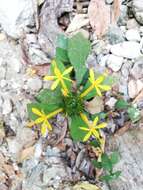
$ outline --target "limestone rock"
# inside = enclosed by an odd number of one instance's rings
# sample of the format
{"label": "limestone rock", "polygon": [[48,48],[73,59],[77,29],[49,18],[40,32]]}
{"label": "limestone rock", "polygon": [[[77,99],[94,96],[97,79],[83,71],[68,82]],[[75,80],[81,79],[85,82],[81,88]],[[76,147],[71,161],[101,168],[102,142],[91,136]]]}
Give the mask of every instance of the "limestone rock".
{"label": "limestone rock", "polygon": [[140,41],[141,40],[139,30],[135,29],[129,29],[131,30],[127,30],[126,35],[127,40],[130,41]]}
{"label": "limestone rock", "polygon": [[123,57],[119,57],[114,55],[109,55],[107,62],[107,66],[113,70],[115,72],[119,71],[123,63]]}
{"label": "limestone rock", "polygon": [[128,84],[128,93],[130,98],[135,98],[135,96],[137,96],[139,92],[143,89],[143,82],[140,80],[134,81],[136,80],[130,80]]}
{"label": "limestone rock", "polygon": [[133,12],[137,21],[141,24],[143,24],[143,1],[141,0],[133,0],[132,9],[133,7]]}

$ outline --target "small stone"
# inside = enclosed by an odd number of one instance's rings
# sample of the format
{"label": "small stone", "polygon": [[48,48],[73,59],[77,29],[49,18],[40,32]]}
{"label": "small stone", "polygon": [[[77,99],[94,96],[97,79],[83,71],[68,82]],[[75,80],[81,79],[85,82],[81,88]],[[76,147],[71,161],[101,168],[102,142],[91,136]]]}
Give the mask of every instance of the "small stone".
{"label": "small stone", "polygon": [[105,67],[108,59],[109,57],[109,55],[104,55],[106,56],[103,56],[100,58],[99,65],[103,67]]}
{"label": "small stone", "polygon": [[0,82],[0,87],[3,88],[7,86],[7,81],[4,79],[3,78]]}
{"label": "small stone", "polygon": [[113,2],[113,0],[105,0],[106,4],[112,4]]}
{"label": "small stone", "polygon": [[0,70],[0,80],[5,78],[6,73],[6,69],[3,67],[1,67]]}
{"label": "small stone", "polygon": [[143,78],[143,58],[141,58],[137,60],[132,68],[130,72],[131,72],[131,74],[135,79],[139,79]]}
{"label": "small stone", "polygon": [[137,21],[141,24],[143,24],[143,1],[141,0],[133,0],[132,7],[133,12]]}
{"label": "small stone", "polygon": [[130,98],[135,98],[138,94],[143,88],[143,82],[141,80],[137,80],[137,81],[132,79],[132,80],[129,81],[128,86],[128,93]]}
{"label": "small stone", "polygon": [[118,100],[113,97],[112,97],[104,104],[110,107],[109,108],[113,109],[115,105],[115,104],[117,101]]}
{"label": "small stone", "polygon": [[127,22],[127,29],[133,29],[138,28],[139,24],[137,22],[133,17],[131,20],[130,18]]}
{"label": "small stone", "polygon": [[115,72],[119,71],[123,63],[123,59],[124,61],[123,57],[119,57],[114,55],[109,55],[107,62],[107,66],[113,70]]}
{"label": "small stone", "polygon": [[140,45],[139,43],[132,41],[128,41],[126,42],[120,43],[112,46],[110,50],[111,50],[112,54],[123,57],[130,59],[132,59],[140,57],[142,54],[141,55]]}
{"label": "small stone", "polygon": [[140,41],[141,39],[139,31],[136,29],[129,29],[131,30],[127,30],[126,35],[126,39],[129,41]]}
{"label": "small stone", "polygon": [[11,113],[12,109],[12,103],[10,99],[9,98],[5,98],[4,100],[3,107],[3,114],[5,115]]}
{"label": "small stone", "polygon": [[27,83],[27,87],[31,89],[29,90],[38,91],[42,88],[42,80],[41,82],[40,78],[36,77],[34,78],[32,78],[28,79]]}
{"label": "small stone", "polygon": [[107,37],[109,41],[109,43],[113,45],[124,41],[124,35],[120,28],[116,26],[110,26],[109,30],[108,31]]}

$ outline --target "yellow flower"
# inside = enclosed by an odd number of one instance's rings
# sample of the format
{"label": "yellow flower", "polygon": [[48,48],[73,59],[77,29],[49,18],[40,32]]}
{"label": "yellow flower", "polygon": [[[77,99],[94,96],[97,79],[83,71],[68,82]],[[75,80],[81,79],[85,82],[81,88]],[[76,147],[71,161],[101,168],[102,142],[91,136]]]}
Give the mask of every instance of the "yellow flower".
{"label": "yellow flower", "polygon": [[53,90],[60,84],[64,90],[68,92],[68,89],[65,83],[65,81],[69,81],[72,82],[72,80],[67,77],[65,77],[66,75],[70,73],[73,69],[73,67],[70,67],[67,69],[62,73],[61,72],[58,68],[56,63],[54,60],[52,64],[54,65],[54,76],[47,76],[47,74],[44,78],[44,80],[55,80],[51,87],[51,90]]}
{"label": "yellow flower", "polygon": [[105,128],[107,124],[105,123],[104,122],[98,125],[97,125],[99,118],[97,117],[96,116],[93,122],[90,122],[85,114],[81,113],[80,114],[80,115],[83,121],[85,122],[88,127],[89,128],[85,127],[80,127],[80,129],[87,132],[87,133],[84,138],[83,140],[84,142],[88,140],[89,140],[89,139],[92,135],[98,140],[99,140],[100,143],[104,143],[102,142],[101,141],[99,129]]}
{"label": "yellow flower", "polygon": [[95,78],[93,69],[90,69],[89,76],[89,80],[91,84],[89,87],[90,88],[88,88],[81,94],[81,98],[85,97],[86,95],[94,89],[95,89],[98,95],[101,96],[102,96],[101,91],[102,90],[107,91],[111,89],[111,87],[107,85],[103,85],[102,83],[105,79],[105,75],[103,75],[99,76],[96,80]]}
{"label": "yellow flower", "polygon": [[41,111],[36,108],[32,108],[32,112],[39,117],[34,121],[29,123],[28,126],[31,127],[35,124],[41,124],[41,132],[43,136],[45,136],[48,128],[49,131],[53,130],[52,129],[52,127],[48,120],[49,119],[61,112],[64,110],[61,108],[54,111],[48,114],[45,114],[44,111]]}

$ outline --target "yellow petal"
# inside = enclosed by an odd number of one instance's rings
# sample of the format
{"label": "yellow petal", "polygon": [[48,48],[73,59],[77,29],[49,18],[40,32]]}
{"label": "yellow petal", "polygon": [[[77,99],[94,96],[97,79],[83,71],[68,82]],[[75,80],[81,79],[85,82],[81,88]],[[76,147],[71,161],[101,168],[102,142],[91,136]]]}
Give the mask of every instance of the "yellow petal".
{"label": "yellow petal", "polygon": [[58,109],[54,111],[47,115],[47,119],[49,119],[61,112],[64,110],[61,108],[59,109]]}
{"label": "yellow petal", "polygon": [[64,76],[65,75],[69,74],[73,69],[72,65],[71,67],[70,67],[64,71],[62,75]]}
{"label": "yellow petal", "polygon": [[95,130],[92,132],[95,138],[96,137],[98,140],[100,137],[99,132],[98,132]]}
{"label": "yellow petal", "polygon": [[41,132],[42,136],[44,136],[45,137],[47,133],[47,128],[44,122],[41,127]]}
{"label": "yellow petal", "polygon": [[63,79],[60,81],[63,89],[67,91],[68,91],[67,87]]}
{"label": "yellow petal", "polygon": [[93,126],[96,126],[98,122],[99,118],[97,117],[96,116],[93,122]]}
{"label": "yellow petal", "polygon": [[90,69],[89,73],[90,77],[90,82],[92,82],[93,83],[95,79],[94,73],[93,69]]}
{"label": "yellow petal", "polygon": [[65,97],[68,96],[68,91],[65,89],[61,89],[62,93]]}
{"label": "yellow petal", "polygon": [[45,124],[47,127],[50,132],[52,129],[52,128],[51,124],[47,121],[46,120]]}
{"label": "yellow petal", "polygon": [[101,87],[101,89],[106,91],[111,90],[111,87],[107,85],[98,85],[100,89]]}
{"label": "yellow petal", "polygon": [[35,124],[38,124],[43,122],[44,120],[44,118],[43,117],[39,117],[39,118],[35,120]]}
{"label": "yellow petal", "polygon": [[102,123],[98,125],[97,124],[96,129],[101,129],[106,127],[107,125],[107,123]]}
{"label": "yellow petal", "polygon": [[88,119],[86,115],[82,113],[80,113],[80,115],[83,121],[89,126],[89,122]]}
{"label": "yellow petal", "polygon": [[63,79],[68,81],[72,82],[72,80],[66,77],[62,77]]}
{"label": "yellow petal", "polygon": [[52,60],[51,64],[56,67],[57,65],[56,61],[54,60]]}
{"label": "yellow petal", "polygon": [[61,78],[62,75],[60,71],[56,66],[54,69],[54,72],[58,79]]}
{"label": "yellow petal", "polygon": [[102,96],[101,92],[98,87],[95,87],[97,94],[101,97]]}
{"label": "yellow petal", "polygon": [[37,115],[39,116],[43,116],[42,112],[40,111],[36,108],[32,108],[32,112]]}
{"label": "yellow petal", "polygon": [[59,82],[58,78],[55,82],[54,81],[51,87],[51,90],[53,90],[58,86]]}
{"label": "yellow petal", "polygon": [[97,84],[99,84],[103,82],[105,78],[104,76],[101,76],[97,78],[95,82]]}
{"label": "yellow petal", "polygon": [[83,140],[83,142],[87,141],[90,137],[91,136],[91,132],[88,132],[85,136]]}
{"label": "yellow petal", "polygon": [[53,80],[57,77],[55,76],[50,76],[46,75],[44,78],[44,80]]}
{"label": "yellow petal", "polygon": [[83,127],[78,127],[82,130],[85,131],[90,131],[90,129]]}

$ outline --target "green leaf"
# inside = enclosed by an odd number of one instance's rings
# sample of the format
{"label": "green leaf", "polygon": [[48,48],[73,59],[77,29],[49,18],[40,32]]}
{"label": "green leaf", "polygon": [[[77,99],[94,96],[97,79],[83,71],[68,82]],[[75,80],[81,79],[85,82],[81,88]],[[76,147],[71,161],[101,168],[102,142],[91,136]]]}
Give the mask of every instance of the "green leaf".
{"label": "green leaf", "polygon": [[101,159],[102,167],[106,170],[111,172],[113,168],[112,165],[112,163],[108,155],[104,153],[103,153],[101,157]]}
{"label": "green leaf", "polygon": [[58,37],[56,45],[58,45],[56,46],[65,50],[67,50],[68,46],[68,39],[64,34],[60,34]]}
{"label": "green leaf", "polygon": [[121,174],[121,171],[117,171],[113,173],[112,172],[112,176],[115,181]]}
{"label": "green leaf", "polygon": [[89,144],[94,147],[96,148],[100,146],[101,145],[97,142],[99,141],[93,140],[89,143]]}
{"label": "green leaf", "polygon": [[56,59],[57,59],[63,62],[69,62],[69,60],[67,50],[65,50],[61,48],[57,47],[56,50]]}
{"label": "green leaf", "polygon": [[97,168],[101,169],[102,167],[102,166],[101,162],[96,161],[98,160],[93,160],[92,163],[93,164],[95,168]]}
{"label": "green leaf", "polygon": [[115,164],[118,163],[119,159],[119,153],[117,152],[113,152],[110,156],[110,159],[113,166]]}
{"label": "green leaf", "polygon": [[70,61],[74,68],[76,73],[76,78],[78,85],[80,84],[87,70],[85,62],[86,62],[87,57],[89,54],[91,48],[90,43],[87,39],[85,39],[81,33],[77,33],[77,34],[73,36],[73,37],[68,40],[68,56],[70,60]]}
{"label": "green leaf", "polygon": [[69,127],[70,125],[70,133],[73,139],[73,140],[78,141],[83,141],[83,139],[87,133],[79,128],[82,127],[86,127],[86,125],[83,120],[82,120],[80,116],[76,115],[78,116],[72,116],[71,119]]}
{"label": "green leaf", "polygon": [[138,109],[134,107],[129,107],[127,111],[128,113],[128,115],[132,122],[134,123],[140,120],[141,119],[141,115],[139,109]]}
{"label": "green leaf", "polygon": [[43,110],[45,114],[47,114],[53,111],[54,111],[59,108],[58,106],[54,104],[54,105],[45,104],[34,102],[36,103],[31,103],[27,105],[27,109],[29,117],[29,119],[33,120],[34,121],[39,117],[32,112],[32,108],[36,108],[41,111]]}
{"label": "green leaf", "polygon": [[117,101],[115,105],[115,108],[118,109],[127,109],[129,107],[129,103],[126,101],[122,99],[121,99]]}
{"label": "green leaf", "polygon": [[52,105],[55,104],[59,105],[59,106],[63,104],[61,91],[58,89],[56,89],[53,91],[49,89],[43,89],[43,91],[42,89],[36,98],[36,100],[44,104]]}
{"label": "green leaf", "polygon": [[109,174],[110,175],[105,175],[100,177],[101,180],[104,181],[108,182],[112,180],[113,180],[113,176]]}

